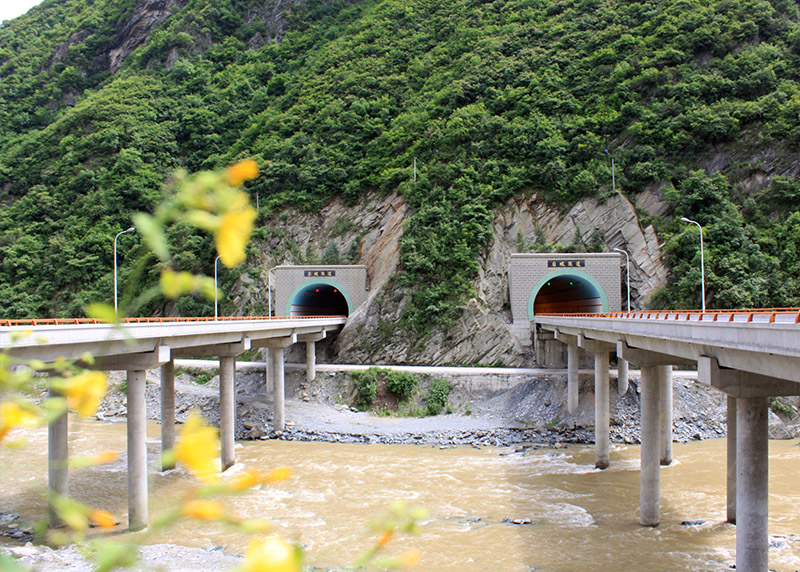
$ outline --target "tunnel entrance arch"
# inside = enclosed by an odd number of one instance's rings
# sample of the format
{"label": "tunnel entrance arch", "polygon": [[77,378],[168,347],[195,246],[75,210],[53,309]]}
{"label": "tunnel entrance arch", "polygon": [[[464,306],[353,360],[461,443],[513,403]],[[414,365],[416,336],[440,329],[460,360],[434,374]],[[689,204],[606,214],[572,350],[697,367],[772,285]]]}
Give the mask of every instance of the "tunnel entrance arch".
{"label": "tunnel entrance arch", "polygon": [[609,311],[608,297],[597,280],[590,275],[574,269],[560,269],[549,273],[539,280],[532,290],[528,301],[528,317],[531,321],[537,313],[597,313]]}
{"label": "tunnel entrance arch", "polygon": [[328,279],[316,278],[297,287],[289,297],[285,315],[293,317],[328,316],[350,315],[354,309],[351,297],[341,287],[338,283]]}

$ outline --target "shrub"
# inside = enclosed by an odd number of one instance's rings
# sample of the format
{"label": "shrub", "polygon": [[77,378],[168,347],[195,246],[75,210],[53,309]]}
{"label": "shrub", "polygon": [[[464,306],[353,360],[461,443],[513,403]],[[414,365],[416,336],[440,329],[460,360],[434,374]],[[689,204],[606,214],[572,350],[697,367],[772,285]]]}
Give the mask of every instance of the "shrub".
{"label": "shrub", "polygon": [[379,368],[369,368],[368,370],[360,372],[353,372],[352,376],[357,393],[356,400],[356,406],[360,409],[364,410],[368,409],[372,402],[375,398],[377,393],[377,383]]}
{"label": "shrub", "polygon": [[409,373],[405,371],[386,371],[386,388],[401,399],[408,399],[413,395],[415,390],[419,384],[419,381],[413,373]]}
{"label": "shrub", "polygon": [[451,389],[450,383],[440,377],[433,380],[433,381],[428,393],[427,406],[427,415],[438,415],[445,408]]}
{"label": "shrub", "polygon": [[413,373],[391,370],[385,371],[386,379],[386,388],[401,399],[406,400],[410,398],[418,386],[418,379]]}

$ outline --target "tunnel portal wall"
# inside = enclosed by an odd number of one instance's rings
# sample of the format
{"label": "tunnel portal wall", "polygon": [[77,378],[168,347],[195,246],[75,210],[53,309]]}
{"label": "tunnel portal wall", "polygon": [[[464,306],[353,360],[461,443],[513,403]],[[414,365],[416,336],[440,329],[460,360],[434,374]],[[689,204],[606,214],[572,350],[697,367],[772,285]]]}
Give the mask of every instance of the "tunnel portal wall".
{"label": "tunnel portal wall", "polygon": [[316,284],[329,285],[339,290],[347,301],[349,314],[366,301],[367,295],[366,283],[367,279],[366,265],[336,265],[292,266],[277,266],[273,271],[274,304],[273,308],[275,316],[290,316],[294,298],[306,288]]}
{"label": "tunnel portal wall", "polygon": [[531,345],[531,322],[533,318],[536,295],[546,286],[548,280],[566,276],[573,276],[580,280],[585,280],[597,291],[599,302],[602,308],[595,306],[598,311],[609,312],[621,310],[621,277],[621,254],[613,253],[575,253],[573,254],[512,254],[509,269],[509,296],[513,323],[512,330],[523,345]]}

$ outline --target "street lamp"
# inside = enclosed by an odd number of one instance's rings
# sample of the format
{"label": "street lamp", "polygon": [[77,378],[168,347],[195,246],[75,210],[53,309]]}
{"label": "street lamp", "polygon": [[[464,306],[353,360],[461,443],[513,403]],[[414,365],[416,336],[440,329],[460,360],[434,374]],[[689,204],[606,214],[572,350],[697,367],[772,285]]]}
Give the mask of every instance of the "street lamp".
{"label": "street lamp", "polygon": [[114,305],[115,313],[118,313],[118,303],[117,268],[117,239],[123,234],[135,231],[135,227],[132,227],[120,232],[115,236],[114,241]]}
{"label": "street lamp", "polygon": [[703,233],[701,225],[695,221],[685,217],[681,217],[681,221],[693,224],[697,226],[700,231],[700,243],[701,265],[701,298],[702,312],[705,313],[705,298],[704,275],[704,264],[703,241]]}
{"label": "street lamp", "polygon": [[629,255],[626,251],[618,248],[612,248],[612,250],[624,254],[626,258],[626,266],[627,288],[627,309],[629,313],[631,310],[630,285]]}
{"label": "street lamp", "polygon": [[218,267],[217,263],[222,256],[216,256],[214,264],[214,272],[215,294],[215,302],[214,306],[215,312],[215,320],[219,319],[218,318],[218,289],[217,285],[218,273],[217,267]]}

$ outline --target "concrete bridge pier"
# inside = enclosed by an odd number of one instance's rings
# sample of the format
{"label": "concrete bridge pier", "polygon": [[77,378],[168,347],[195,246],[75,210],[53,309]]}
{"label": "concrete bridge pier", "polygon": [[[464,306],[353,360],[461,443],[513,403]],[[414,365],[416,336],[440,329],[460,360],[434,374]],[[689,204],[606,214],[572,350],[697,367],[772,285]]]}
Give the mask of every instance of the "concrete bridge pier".
{"label": "concrete bridge pier", "polygon": [[[744,572],[766,572],[768,568],[768,446],[768,397],[780,395],[797,395],[800,389],[796,383],[777,378],[721,367],[716,358],[701,356],[698,360],[698,380],[721,390],[729,396],[729,419],[735,410],[735,453],[731,452],[729,442],[728,473],[728,519],[734,518],[737,527],[736,542],[736,570]],[[735,496],[736,504],[733,516],[730,505],[731,496]],[[731,464],[735,465],[735,480],[731,474]],[[731,408],[731,398],[736,401]]]}
{"label": "concrete bridge pier", "polygon": [[274,392],[274,373],[272,357],[272,349],[266,346],[264,349],[265,375],[265,391],[268,398]]}
{"label": "concrete bridge pier", "polygon": [[[64,496],[68,494],[68,417],[66,411],[48,426],[48,481],[49,493],[53,495]],[[63,526],[63,522],[51,507],[49,511],[50,527],[58,527]],[[50,388],[49,397],[53,398],[62,397],[60,393]]]}
{"label": "concrete bridge pier", "polygon": [[321,333],[299,335],[297,339],[298,342],[305,342],[306,346],[306,380],[310,382],[315,380],[316,376],[316,343],[326,338],[326,332],[322,331]]}
{"label": "concrete bridge pier", "polygon": [[569,413],[573,413],[577,410],[579,403],[579,355],[578,340],[577,336],[570,335],[555,331],[555,338],[568,346],[567,347],[567,407]]}
{"label": "concrete bridge pier", "polygon": [[279,338],[272,338],[266,341],[266,347],[268,347],[271,355],[273,392],[273,427],[275,431],[283,431],[285,428],[285,390],[284,349],[290,346],[297,342],[297,334]]}
{"label": "concrete bridge pier", "polygon": [[130,531],[136,531],[145,528],[148,523],[148,493],[147,470],[146,427],[146,413],[145,394],[146,370],[127,370],[127,459],[128,481],[128,527]]}
{"label": "concrete bridge pier", "polygon": [[663,378],[663,383],[660,383],[659,389],[661,393],[659,400],[660,404],[659,421],[659,426],[661,435],[660,442],[660,465],[665,466],[670,465],[673,459],[673,394],[672,365],[665,365],[660,374]]}
{"label": "concrete bridge pier", "polygon": [[737,398],[737,457],[740,461],[737,465],[737,473],[736,496],[737,500],[736,569],[746,572],[763,572],[768,570],[768,550],[769,546],[768,529],[768,402],[766,397]]}
{"label": "concrete bridge pier", "polygon": [[594,354],[595,398],[595,467],[603,470],[609,466],[610,408],[609,403],[609,354],[616,347],[609,343],[586,338],[582,334],[578,336],[578,346]]}
{"label": "concrete bridge pier", "polygon": [[221,471],[226,470],[235,464],[235,421],[236,417],[235,374],[236,355],[219,355],[220,383],[220,434],[221,456]]}
{"label": "concrete bridge pier", "polygon": [[619,396],[623,396],[627,393],[629,386],[629,362],[622,358],[618,357],[618,383],[617,387]]}
{"label": "concrete bridge pier", "polygon": [[640,487],[640,524],[644,526],[658,526],[660,519],[660,440],[661,436],[659,424],[661,404],[660,399],[662,394],[661,388],[664,378],[661,371],[665,366],[642,365],[641,370],[641,412]]}
{"label": "concrete bridge pier", "polygon": [[163,456],[163,453],[175,447],[175,403],[174,360],[173,359],[161,366],[161,386],[160,390],[161,398],[161,434],[162,468],[163,471],[169,470],[175,467],[174,461],[168,460]]}
{"label": "concrete bridge pier", "polygon": [[640,523],[644,526],[658,526],[660,519],[660,466],[669,464],[672,460],[672,363],[685,361],[680,358],[656,352],[629,347],[625,341],[619,341],[617,345],[617,356],[630,362],[638,364],[641,369],[641,419],[642,437],[640,471]]}
{"label": "concrete bridge pier", "polygon": [[727,398],[727,512],[727,523],[736,524],[736,484],[737,462],[737,402],[736,398],[729,395]]}

